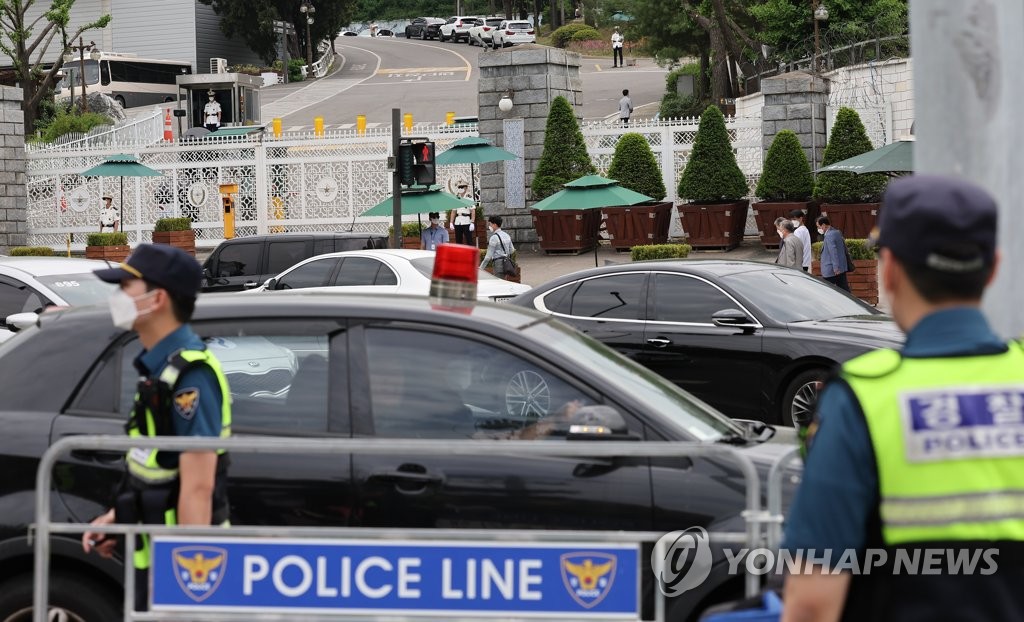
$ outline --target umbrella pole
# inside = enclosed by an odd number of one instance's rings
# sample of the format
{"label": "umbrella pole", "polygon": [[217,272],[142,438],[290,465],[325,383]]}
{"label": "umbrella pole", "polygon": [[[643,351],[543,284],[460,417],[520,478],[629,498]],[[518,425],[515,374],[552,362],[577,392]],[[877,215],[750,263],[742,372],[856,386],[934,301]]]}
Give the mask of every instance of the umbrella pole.
{"label": "umbrella pole", "polygon": [[474,205],[474,213],[472,217],[475,222],[476,219],[475,209],[476,207],[476,196],[475,173],[474,165],[471,161],[470,165],[471,171],[471,199]]}
{"label": "umbrella pole", "polygon": [[124,230],[124,223],[123,214],[124,202],[123,179],[123,175],[120,178],[120,214],[119,227],[121,232],[125,231]]}

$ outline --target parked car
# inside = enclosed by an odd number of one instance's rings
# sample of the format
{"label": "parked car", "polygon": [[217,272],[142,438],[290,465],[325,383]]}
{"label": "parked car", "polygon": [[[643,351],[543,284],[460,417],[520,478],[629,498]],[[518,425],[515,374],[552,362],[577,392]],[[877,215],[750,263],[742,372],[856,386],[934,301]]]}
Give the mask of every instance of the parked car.
{"label": "parked car", "polygon": [[[252,291],[297,291],[310,288],[328,290],[342,288],[347,292],[428,295],[436,253],[432,251],[407,249],[381,249],[324,254],[305,260],[267,281]],[[529,286],[497,278],[482,270],[478,270],[478,300],[507,301],[529,290]]]}
{"label": "parked car", "polygon": [[440,27],[447,21],[439,18],[438,22],[427,24],[425,28],[425,38],[429,40],[440,40]]}
{"label": "parked car", "polygon": [[460,39],[464,39],[468,38],[468,31],[477,18],[474,16],[452,16],[439,28],[439,37],[441,42],[451,40],[457,44]]}
{"label": "parked car", "polygon": [[[294,296],[225,295],[200,297],[193,328],[211,343],[262,349],[270,345],[293,350],[299,365],[286,390],[259,390],[259,376],[241,391],[231,379],[234,434],[344,438],[418,438],[440,443],[466,438],[563,443],[582,438],[575,413],[590,417],[587,428],[610,442],[689,441],[727,444],[751,458],[764,481],[770,463],[793,445],[766,441],[771,429],[738,425],[681,390],[552,318],[514,306],[479,303],[467,313],[433,309],[428,298],[305,293]],[[627,459],[521,458],[513,455],[397,454],[303,456],[233,452],[228,478],[233,525],[401,527],[500,530],[510,529],[621,530],[666,532],[690,526],[742,532],[745,487],[730,458]],[[134,334],[114,328],[106,309],[71,308],[42,316],[41,322],[0,347],[0,428],[0,466],[5,474],[0,499],[5,509],[0,531],[0,620],[16,620],[31,606],[35,473],[42,451],[62,437],[85,434],[123,435],[137,376],[131,362],[141,347]],[[76,534],[54,534],[51,546],[51,619],[121,620],[123,566],[119,560],[84,554]],[[118,455],[77,451],[58,461],[52,520],[86,522],[105,509],[124,469]],[[723,555],[702,585],[666,601],[669,620],[683,620],[740,589],[742,577],[729,576]],[[655,590],[653,573],[643,572],[646,620],[650,618]]]}
{"label": "parked car", "polygon": [[530,22],[524,21],[502,21],[496,29],[491,32],[491,44],[494,49],[498,49],[517,44],[536,43],[535,31],[533,26]]}
{"label": "parked car", "polygon": [[204,262],[204,292],[216,292],[239,291],[257,287],[270,278],[301,261],[316,255],[340,251],[373,248],[387,248],[388,236],[381,234],[343,232],[339,233],[286,233],[236,238],[223,241]]}
{"label": "parked car", "polygon": [[478,44],[482,47],[488,47],[491,43],[491,32],[501,24],[504,20],[501,18],[478,18],[468,30],[467,39],[467,43],[470,45]]}
{"label": "parked car", "polygon": [[[405,27],[404,34],[407,39],[418,38],[425,40],[429,38],[428,26],[435,25],[439,28],[440,25],[445,23],[444,19],[432,17],[418,17],[414,19]],[[437,27],[434,32],[436,37]]]}
{"label": "parked car", "polygon": [[810,416],[817,394],[816,383],[824,379],[835,365],[878,347],[900,347],[904,336],[890,317],[836,287],[799,271],[759,262],[715,260],[688,260],[622,264],[578,272],[545,283],[512,302],[555,316],[658,373],[730,416],[786,424]]}
{"label": "parked car", "polygon": [[35,317],[49,307],[59,307],[105,303],[115,287],[99,280],[93,275],[94,271],[109,266],[105,261],[53,257],[4,257],[0,258],[0,342],[8,340],[18,329],[33,324]]}

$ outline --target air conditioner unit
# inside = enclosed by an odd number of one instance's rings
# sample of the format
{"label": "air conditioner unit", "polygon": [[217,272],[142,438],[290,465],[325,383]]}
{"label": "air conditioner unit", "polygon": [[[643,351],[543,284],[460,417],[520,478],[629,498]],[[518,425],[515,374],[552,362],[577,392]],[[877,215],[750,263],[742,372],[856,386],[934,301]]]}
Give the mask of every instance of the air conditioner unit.
{"label": "air conditioner unit", "polygon": [[223,73],[227,73],[227,60],[223,58],[210,58],[210,73],[217,74]]}

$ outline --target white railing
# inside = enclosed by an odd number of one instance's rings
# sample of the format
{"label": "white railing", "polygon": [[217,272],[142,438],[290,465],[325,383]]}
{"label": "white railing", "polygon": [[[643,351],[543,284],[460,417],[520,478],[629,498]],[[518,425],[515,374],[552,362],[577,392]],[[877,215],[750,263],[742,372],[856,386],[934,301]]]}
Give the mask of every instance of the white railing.
{"label": "white railing", "polygon": [[329,45],[327,47],[323,54],[317,61],[312,64],[312,72],[315,78],[320,78],[324,77],[333,65],[334,59],[334,54]]}
{"label": "white railing", "polygon": [[63,135],[51,143],[39,144],[26,144],[26,152],[36,152],[50,150],[64,151],[110,147],[135,147],[153,144],[163,139],[163,108],[157,107],[146,116],[112,127],[105,125],[96,127],[86,133],[71,133]]}

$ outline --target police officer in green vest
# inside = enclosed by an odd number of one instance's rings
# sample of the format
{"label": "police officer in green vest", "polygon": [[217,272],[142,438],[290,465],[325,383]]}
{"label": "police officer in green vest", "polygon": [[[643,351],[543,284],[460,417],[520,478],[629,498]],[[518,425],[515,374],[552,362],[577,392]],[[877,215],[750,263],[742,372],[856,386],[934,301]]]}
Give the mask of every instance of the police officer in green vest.
{"label": "police officer in green vest", "polygon": [[1007,342],[995,334],[978,307],[998,267],[996,202],[985,190],[960,179],[916,175],[891,182],[882,202],[877,235],[882,281],[895,320],[907,336],[902,350],[879,350],[848,361],[822,391],[802,481],[788,516],[784,547],[793,555],[803,554],[804,567],[786,578],[783,621],[873,620],[1007,620],[1024,618],[1024,352],[1020,341]]}
{"label": "police officer in green vest", "polygon": [[[184,436],[228,438],[231,426],[230,395],[220,364],[189,326],[203,275],[195,258],[172,246],[141,244],[121,266],[97,271],[99,279],[120,285],[109,300],[113,323],[119,328],[136,331],[143,350],[133,363],[140,375],[135,401],[126,429],[131,437]],[[127,471],[112,508],[92,521],[96,525],[145,523],[152,524],[210,525],[227,524],[228,504],[226,492],[227,454],[216,450],[173,452],[136,448],[126,454]],[[147,537],[139,538],[134,563],[136,570],[136,611],[148,609],[147,575],[151,559]],[[87,553],[94,549],[106,558],[114,554],[115,540],[94,532],[86,532],[81,540]]]}

